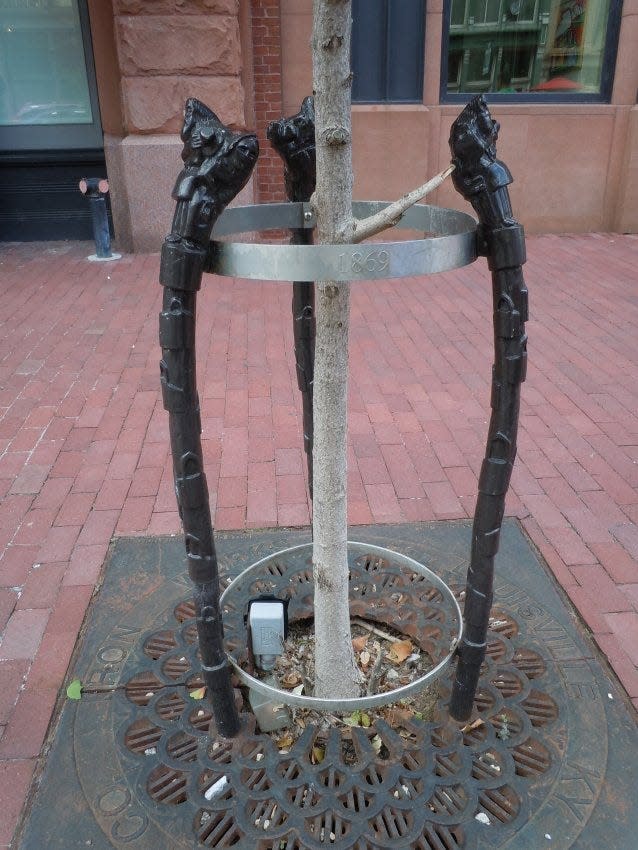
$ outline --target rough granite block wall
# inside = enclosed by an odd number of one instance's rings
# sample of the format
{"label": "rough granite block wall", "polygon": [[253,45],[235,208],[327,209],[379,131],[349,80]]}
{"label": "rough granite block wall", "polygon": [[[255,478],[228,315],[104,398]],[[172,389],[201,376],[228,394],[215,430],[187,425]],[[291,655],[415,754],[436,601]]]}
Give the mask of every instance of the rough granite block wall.
{"label": "rough granite block wall", "polygon": [[240,76],[242,65],[238,15],[238,0],[114,0],[116,42],[122,78],[123,109],[125,126],[127,134],[171,134],[179,132],[184,101],[189,96],[198,97],[213,109],[226,124],[245,128],[244,92]]}
{"label": "rough granite block wall", "polygon": [[[240,35],[239,0],[113,0],[115,38],[121,81],[124,138],[105,136],[105,151],[109,173],[112,177],[114,210],[119,212],[116,228],[118,243],[124,250],[157,251],[170,227],[174,203],[170,194],[180,166],[181,143],[179,137],[185,100],[191,96],[197,97],[213,109],[223,122],[237,129],[246,129],[245,93],[242,81],[242,45]],[[250,203],[253,198],[252,181],[243,191],[237,203]]]}

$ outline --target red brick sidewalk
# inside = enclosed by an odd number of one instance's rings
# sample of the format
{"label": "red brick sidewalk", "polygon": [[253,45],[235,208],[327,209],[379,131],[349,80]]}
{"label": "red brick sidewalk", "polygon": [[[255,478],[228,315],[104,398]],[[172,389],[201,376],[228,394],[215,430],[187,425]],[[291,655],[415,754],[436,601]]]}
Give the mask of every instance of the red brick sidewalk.
{"label": "red brick sidewalk", "polygon": [[[156,330],[160,299],[157,256],[127,257],[113,264],[88,264],[86,245],[5,246],[0,257],[2,338],[0,353],[0,618],[0,845],[9,847],[76,639],[113,535],[162,534],[179,531],[168,457],[167,422],[159,399]],[[638,285],[636,236],[530,237],[526,272],[531,304],[529,373],[523,392],[519,450],[507,511],[518,517],[574,603],[638,708]],[[470,517],[486,435],[491,357],[490,278],[482,261],[466,269],[421,280],[353,286],[349,501],[351,523],[377,523]],[[309,522],[301,444],[300,407],[293,365],[288,285],[209,279],[201,296],[198,336],[204,450],[218,529],[303,525]]]}

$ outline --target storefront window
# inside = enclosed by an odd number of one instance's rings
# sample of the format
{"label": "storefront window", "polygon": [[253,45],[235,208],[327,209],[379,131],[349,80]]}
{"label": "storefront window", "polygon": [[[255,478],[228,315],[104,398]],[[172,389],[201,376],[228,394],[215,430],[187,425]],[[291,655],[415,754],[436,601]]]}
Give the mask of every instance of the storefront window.
{"label": "storefront window", "polygon": [[78,0],[0,0],[0,124],[5,126],[90,124],[94,121],[89,90],[82,31],[78,9]]}
{"label": "storefront window", "polygon": [[443,95],[486,93],[509,95],[515,98],[517,94],[558,95],[571,99],[608,97],[615,46],[613,36],[617,31],[618,3],[613,0],[448,0],[447,15],[447,48]]}

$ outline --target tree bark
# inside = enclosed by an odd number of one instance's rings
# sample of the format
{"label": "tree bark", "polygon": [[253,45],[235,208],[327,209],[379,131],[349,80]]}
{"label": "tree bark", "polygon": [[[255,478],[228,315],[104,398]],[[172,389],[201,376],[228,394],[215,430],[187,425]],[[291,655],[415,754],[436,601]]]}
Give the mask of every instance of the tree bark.
{"label": "tree bark", "polygon": [[[349,308],[350,284],[331,281],[319,281],[316,293],[317,330],[316,335],[314,397],[314,446],[313,563],[315,594],[315,695],[324,698],[340,698],[358,695],[360,677],[355,662],[351,639],[348,597],[347,528],[347,397]],[[351,0],[314,0],[312,42],[316,124],[317,186],[313,201],[317,218],[318,239],[320,243],[348,243],[353,236],[352,197],[350,33],[351,29]]]}

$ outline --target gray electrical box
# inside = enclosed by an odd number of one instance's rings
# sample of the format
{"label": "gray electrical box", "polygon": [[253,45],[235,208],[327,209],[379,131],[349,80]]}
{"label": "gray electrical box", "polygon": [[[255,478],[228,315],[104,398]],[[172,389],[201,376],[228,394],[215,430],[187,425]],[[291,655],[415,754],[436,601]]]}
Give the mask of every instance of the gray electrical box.
{"label": "gray electrical box", "polygon": [[278,600],[267,601],[253,601],[250,606],[249,613],[249,624],[252,641],[252,648],[257,666],[264,670],[273,670],[277,656],[282,654],[285,636],[285,604]]}

